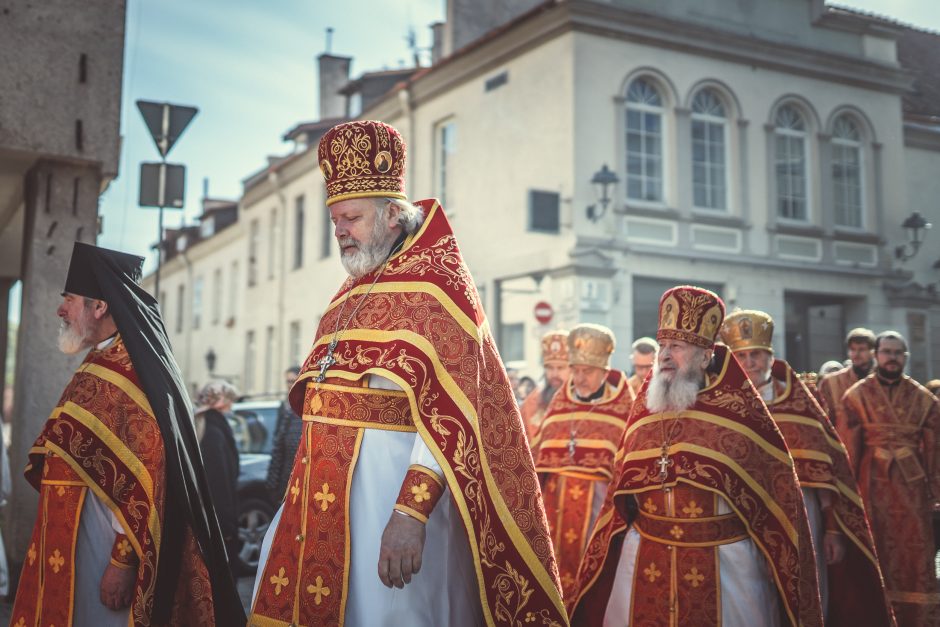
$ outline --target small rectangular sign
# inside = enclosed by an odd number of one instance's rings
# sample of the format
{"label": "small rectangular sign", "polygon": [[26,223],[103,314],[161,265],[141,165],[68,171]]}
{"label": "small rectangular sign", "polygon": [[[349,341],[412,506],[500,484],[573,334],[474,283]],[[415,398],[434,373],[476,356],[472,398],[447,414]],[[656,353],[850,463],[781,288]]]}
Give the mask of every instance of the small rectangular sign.
{"label": "small rectangular sign", "polygon": [[140,180],[139,205],[143,207],[158,207],[182,209],[184,205],[185,173],[185,166],[177,164],[149,163],[141,163]]}

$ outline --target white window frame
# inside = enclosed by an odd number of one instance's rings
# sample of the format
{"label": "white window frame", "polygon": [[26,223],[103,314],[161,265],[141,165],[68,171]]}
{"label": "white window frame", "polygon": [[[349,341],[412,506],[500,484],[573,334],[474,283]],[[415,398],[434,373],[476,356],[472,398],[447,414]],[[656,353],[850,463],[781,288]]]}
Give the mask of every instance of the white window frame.
{"label": "white window frame", "polygon": [[[646,76],[642,76],[632,79],[627,88],[623,111],[624,129],[623,137],[624,175],[624,200],[634,206],[662,207],[666,205],[667,177],[667,160],[666,155],[667,135],[665,97],[661,86],[654,80]],[[645,172],[649,153],[646,149],[646,138],[648,134],[645,128],[646,115],[659,115],[659,156],[660,165],[659,188],[659,198],[652,200],[646,197],[648,176]],[[629,119],[631,111],[639,112],[643,122],[639,131],[641,135],[642,151],[640,153],[642,172],[640,181],[642,197],[630,197],[630,156],[629,137],[632,132]],[[660,101],[658,105],[630,101],[630,93],[636,81],[642,81],[655,91]]]}
{"label": "white window frame", "polygon": [[456,135],[457,129],[456,122],[452,117],[436,123],[434,133],[434,162],[434,195],[445,209],[450,209],[449,204],[452,199],[448,194],[448,182],[452,179],[453,169],[453,157],[456,152]]}
{"label": "white window frame", "polygon": [[213,288],[212,315],[212,324],[216,325],[220,322],[222,314],[223,286],[223,271],[221,267],[214,269]]}
{"label": "white window frame", "polygon": [[[857,121],[848,115],[840,115],[833,124],[832,146],[833,146],[830,172],[830,176],[833,187],[833,223],[837,228],[845,230],[865,231],[867,227],[866,210],[866,180],[865,173],[866,161],[861,129]],[[838,211],[836,193],[838,185],[835,179],[836,155],[838,148],[853,149],[857,150],[858,188],[858,196],[859,200],[858,211],[859,225],[840,224],[838,220]],[[854,126],[858,135],[858,140],[853,140],[835,136],[835,132],[840,119],[846,119]]]}
{"label": "white window frame", "polygon": [[[810,137],[808,116],[797,106],[790,104],[784,104],[775,112],[773,137],[774,141],[773,152],[774,202],[773,208],[777,220],[784,223],[799,224],[803,225],[812,223],[813,215],[811,197],[811,185],[810,174],[812,170],[810,162]],[[782,193],[778,169],[777,143],[782,138],[795,138],[802,141],[803,175],[803,186],[805,213],[805,218],[795,218],[781,215],[780,210],[781,193]],[[798,114],[803,122],[804,130],[795,130],[781,127],[777,125],[777,117],[783,108],[791,108]]]}
{"label": "white window frame", "polygon": [[[693,99],[690,128],[692,152],[690,156],[692,167],[692,205],[694,209],[712,214],[719,213],[729,213],[731,209],[730,137],[728,111],[728,106],[715,90],[706,87],[698,91]],[[696,164],[694,150],[695,145],[694,128],[696,123],[708,125],[716,125],[721,127],[723,181],[722,179],[724,202],[722,207],[713,207],[696,204],[696,191],[695,170]],[[718,116],[695,111],[695,100],[701,94],[708,92],[721,104],[725,116]],[[703,163],[707,172],[712,165],[706,153],[706,159]],[[706,150],[709,145],[706,139]]]}

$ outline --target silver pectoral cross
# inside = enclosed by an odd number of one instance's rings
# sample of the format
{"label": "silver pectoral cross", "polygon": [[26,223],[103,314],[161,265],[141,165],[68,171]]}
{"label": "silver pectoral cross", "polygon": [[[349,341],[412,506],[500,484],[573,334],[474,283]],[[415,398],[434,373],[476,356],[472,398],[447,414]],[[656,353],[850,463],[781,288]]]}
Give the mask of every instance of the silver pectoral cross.
{"label": "silver pectoral cross", "polygon": [[315,380],[318,384],[325,379],[327,370],[338,361],[334,358],[333,353],[337,343],[334,339],[329,345],[327,354],[317,362],[318,366],[320,367],[320,371]]}
{"label": "silver pectoral cross", "polygon": [[664,483],[668,477],[668,468],[674,463],[668,456],[666,448],[664,447],[660,458],[656,462],[660,469],[659,472],[659,480]]}
{"label": "silver pectoral cross", "polygon": [[573,434],[570,438],[568,445],[568,452],[569,458],[573,461],[576,449],[576,440]]}

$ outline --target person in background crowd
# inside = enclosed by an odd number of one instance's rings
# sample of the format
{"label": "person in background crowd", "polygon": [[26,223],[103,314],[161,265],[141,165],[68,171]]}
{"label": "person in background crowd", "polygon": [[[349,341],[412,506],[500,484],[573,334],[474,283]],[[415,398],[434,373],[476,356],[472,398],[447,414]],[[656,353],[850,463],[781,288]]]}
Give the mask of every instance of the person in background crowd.
{"label": "person in background crowd", "polygon": [[932,512],[940,493],[940,400],[903,372],[909,353],[906,340],[894,330],[879,333],[874,343],[877,366],[875,371],[851,387],[842,399],[843,408],[837,428],[843,437],[871,524],[886,585],[900,626],[940,625],[940,591],[935,574]]}
{"label": "person in background crowd", "polygon": [[659,347],[655,339],[648,337],[643,337],[633,341],[631,357],[633,365],[633,374],[629,377],[628,382],[634,394],[637,394],[644,380],[653,367]]}
{"label": "person in background crowd", "polygon": [[[773,318],[765,312],[753,310],[739,310],[726,317],[720,332],[721,341],[729,347],[770,411],[791,454],[800,484],[812,534],[824,618],[828,627],[853,627],[868,621],[880,625],[893,625],[893,618],[876,557],[872,535],[844,447],[825,413],[806,384],[799,379],[786,361],[774,358],[772,343],[774,328]],[[847,556],[849,568],[842,567]]]}
{"label": "person in background crowd", "polygon": [[679,286],[664,292],[659,305],[659,350],[652,375],[641,388],[618,451],[618,466],[580,567],[577,592],[568,598],[573,626],[650,627],[722,625],[726,627],[780,626],[820,627],[823,623],[810,531],[793,463],[779,430],[736,359],[724,345],[715,343],[724,315],[724,304],[716,294],[694,286]]}
{"label": "person in background crowd", "polygon": [[233,403],[239,396],[237,389],[228,382],[218,380],[206,384],[197,396],[195,413],[195,425],[206,470],[206,476],[215,506],[233,577],[237,579],[240,564],[237,559],[239,549],[237,487],[239,471],[239,454],[232,428],[229,422]]}
{"label": "person in background crowd", "polygon": [[563,330],[547,332],[542,338],[541,343],[544,384],[530,393],[525,399],[520,408],[523,421],[530,443],[535,436],[543,419],[545,411],[556,392],[568,381],[569,373],[567,345],[568,332]]}
{"label": "person in background crowd", "polygon": [[537,387],[535,380],[528,376],[523,376],[520,380],[518,385],[515,391],[517,399],[521,399],[520,405]]}
{"label": "person in background crowd", "polygon": [[[271,457],[266,479],[266,486],[273,503],[279,503],[284,499],[288,481],[294,463],[294,459],[303,431],[303,420],[292,408],[285,394],[285,399],[281,403],[278,409],[277,419],[271,453]],[[290,390],[299,375],[300,370],[299,366],[292,366],[284,372],[286,390]]]}
{"label": "person in background crowd", "polygon": [[516,401],[520,406],[524,399],[518,396],[519,385],[521,380],[518,368],[506,368],[506,373],[509,380],[510,389],[513,391],[513,397]]}
{"label": "person in background crowd", "polygon": [[551,400],[541,427],[532,443],[536,471],[539,477],[564,595],[570,595],[576,582],[577,571],[589,532],[599,512],[614,470],[614,457],[622,436],[634,397],[623,372],[611,368],[610,359],[615,347],[615,337],[609,328],[593,324],[579,324],[567,335],[567,352],[571,373],[568,382]]}
{"label": "person in background crowd", "polygon": [[[871,330],[864,328],[856,328],[849,331],[846,337],[845,343],[849,360],[851,364],[824,377],[818,382],[817,387],[831,422],[838,430],[845,421],[840,416],[842,409],[842,400],[846,391],[858,381],[866,377],[872,370],[874,366],[873,350],[875,341],[875,335]],[[845,434],[840,432],[841,438],[845,441]]]}
{"label": "person in background crowd", "polygon": [[940,379],[934,379],[929,381],[925,384],[925,388],[929,391],[936,396],[940,397]]}
{"label": "person in background crowd", "polygon": [[818,379],[820,380],[825,376],[843,369],[844,367],[842,363],[838,361],[834,360],[829,360],[822,364],[818,372]]}

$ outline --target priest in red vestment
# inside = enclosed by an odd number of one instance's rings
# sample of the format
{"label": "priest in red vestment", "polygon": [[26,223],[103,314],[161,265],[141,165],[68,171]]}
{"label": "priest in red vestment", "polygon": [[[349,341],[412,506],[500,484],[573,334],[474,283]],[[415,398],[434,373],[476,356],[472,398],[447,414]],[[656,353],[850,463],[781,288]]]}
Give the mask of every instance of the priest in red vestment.
{"label": "priest in red vestment", "polygon": [[611,330],[600,325],[579,324],[567,336],[567,354],[571,372],[570,380],[554,395],[533,445],[533,457],[543,490],[543,497],[564,593],[569,594],[575,583],[578,567],[591,529],[600,509],[613,473],[614,459],[634,399],[634,395],[623,372],[610,367],[610,360],[615,347],[615,339]]}
{"label": "priest in red vestment", "polygon": [[771,416],[728,347],[714,344],[724,317],[724,304],[716,294],[698,287],[682,286],[668,290],[660,300],[657,338],[660,348],[652,375],[641,388],[618,452],[618,466],[579,571],[578,592],[571,597],[572,625],[621,626],[722,625],[726,627],[823,625],[809,526],[792,460]]}
{"label": "priest in red vestment", "polygon": [[860,624],[894,625],[894,620],[876,555],[874,542],[855,478],[851,470],[845,448],[825,413],[810,390],[783,359],[775,359],[772,344],[775,323],[769,314],[755,310],[739,310],[727,316],[720,330],[721,340],[730,348],[768,408],[783,436],[794,462],[808,516],[816,556],[817,572],[826,625],[853,627]]}
{"label": "priest in red vestment", "polygon": [[327,201],[348,277],[321,318],[313,347],[290,394],[291,405],[304,419],[304,429],[285,499],[264,540],[250,622],[259,625],[358,625],[381,626],[562,625],[567,623],[538,483],[519,412],[486,320],[480,299],[442,207],[432,199],[408,204],[404,192],[405,143],[393,127],[377,121],[353,121],[330,129],[319,143],[320,168],[326,180]]}
{"label": "priest in red vestment", "polygon": [[886,331],[877,336],[875,343],[876,370],[852,386],[843,397],[842,424],[836,425],[844,439],[870,521],[887,590],[899,624],[904,627],[940,624],[940,589],[937,582],[934,563],[935,547],[931,521],[933,508],[940,494],[940,401],[922,386],[903,372],[909,354],[906,341],[898,332]]}
{"label": "priest in red vestment", "polygon": [[555,330],[547,333],[542,337],[541,344],[544,375],[544,383],[529,394],[524,400],[520,407],[521,414],[530,444],[537,433],[549,404],[557,391],[568,382],[569,374],[567,340],[568,332],[564,330]]}
{"label": "priest in red vestment", "polygon": [[62,320],[58,347],[68,355],[90,349],[31,449],[25,478],[40,492],[39,511],[21,575],[12,614],[13,625],[69,626],[244,625],[245,616],[230,572],[193,425],[192,410],[172,354],[155,300],[137,285],[143,258],[76,242],[58,315]]}

